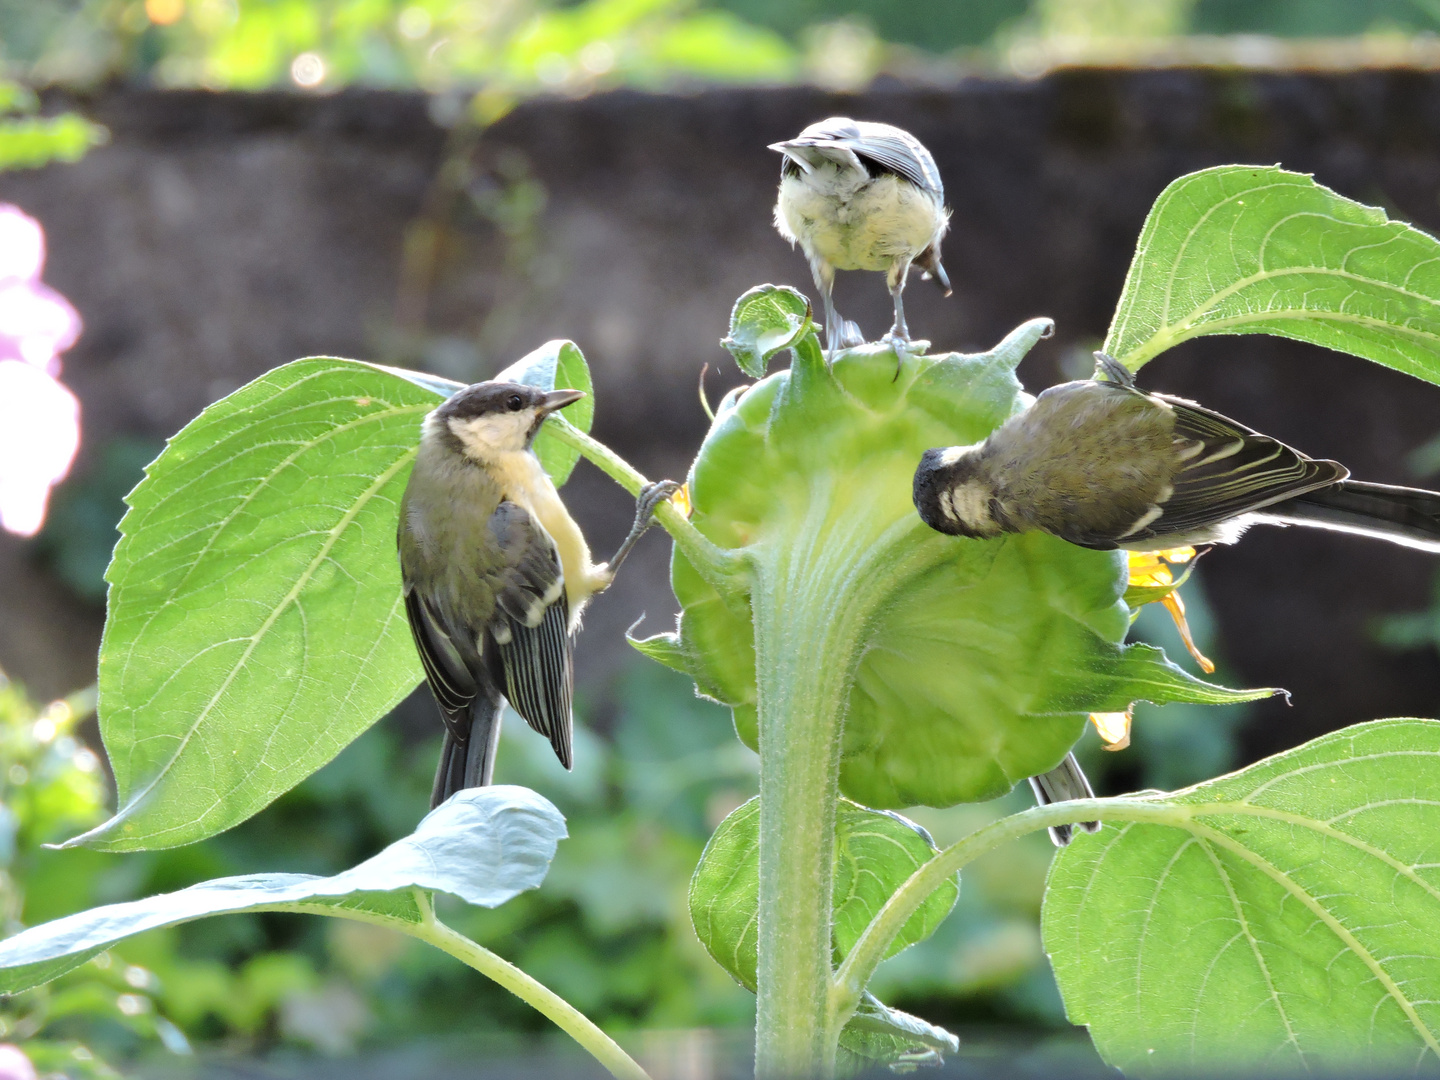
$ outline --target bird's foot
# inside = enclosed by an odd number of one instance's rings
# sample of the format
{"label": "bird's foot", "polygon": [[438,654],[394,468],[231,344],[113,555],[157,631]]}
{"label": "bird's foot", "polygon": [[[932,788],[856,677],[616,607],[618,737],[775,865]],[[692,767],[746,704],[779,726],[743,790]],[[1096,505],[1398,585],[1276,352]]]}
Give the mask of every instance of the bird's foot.
{"label": "bird's foot", "polygon": [[863,332],[855,321],[837,317],[836,325],[838,329],[837,334],[829,335],[827,326],[827,347],[825,353],[826,363],[831,363],[839,352],[866,344]]}
{"label": "bird's foot", "polygon": [[636,516],[631,530],[612,559],[604,567],[612,582],[617,571],[636,543],[653,523],[654,515],[660,504],[669,499],[683,486],[674,480],[660,480],[648,484],[641,490],[636,502]]}
{"label": "bird's foot", "polygon": [[637,499],[636,524],[643,522],[647,528],[652,523],[654,515],[659,506],[680,491],[683,485],[677,481],[666,479],[648,483],[641,491]]}
{"label": "bird's foot", "polygon": [[890,346],[895,354],[897,361],[896,373],[895,378],[897,379],[907,356],[918,356],[926,354],[931,346],[931,341],[924,339],[911,340],[907,333],[893,327],[881,340],[881,344]]}

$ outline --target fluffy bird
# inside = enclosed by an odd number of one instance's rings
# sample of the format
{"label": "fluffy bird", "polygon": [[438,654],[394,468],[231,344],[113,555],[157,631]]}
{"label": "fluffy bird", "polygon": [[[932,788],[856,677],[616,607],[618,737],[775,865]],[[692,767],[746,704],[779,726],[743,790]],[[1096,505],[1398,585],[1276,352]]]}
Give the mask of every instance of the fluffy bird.
{"label": "fluffy bird", "polygon": [[[1028,409],[1007,421],[980,444],[926,450],[914,475],[913,500],[923,522],[942,533],[977,539],[1040,530],[1087,548],[1157,551],[1188,545],[1234,542],[1253,523],[1306,526],[1353,533],[1429,551],[1440,551],[1440,493],[1350,480],[1347,468],[1335,461],[1315,459],[1191,401],[1137,389],[1133,374],[1108,355],[1095,354],[1103,378],[1065,383],[1043,391]],[[1030,781],[1041,804],[1091,796],[1090,788],[1072,755],[1060,767]],[[1069,826],[1050,830],[1057,844],[1069,842]]]}
{"label": "fluffy bird", "polygon": [[806,127],[796,138],[769,146],[783,155],[779,192],[773,220],[780,234],[794,246],[798,243],[807,258],[824,304],[827,347],[830,352],[864,342],[858,326],[838,316],[831,295],[836,270],[884,271],[894,304],[895,322],[885,339],[902,346],[910,341],[901,298],[912,264],[950,295],[950,283],[940,260],[940,242],[948,227],[949,211],[945,208],[943,187],[932,155],[915,137],[898,127],[835,116]]}
{"label": "fluffy bird", "polygon": [[595,564],[585,539],[531,448],[545,417],[585,396],[576,390],[546,391],[516,383],[481,382],[458,392],[424,418],[416,461],[401,503],[398,546],[407,616],[426,676],[445,723],[445,738],[432,794],[432,809],[461,789],[490,784],[505,700],[549,742],[567,770],[572,762],[573,637],[587,601],[610,585],[621,563],[650,523],[656,506],[679,487],[669,480],[650,485],[640,494],[634,528],[608,564]]}

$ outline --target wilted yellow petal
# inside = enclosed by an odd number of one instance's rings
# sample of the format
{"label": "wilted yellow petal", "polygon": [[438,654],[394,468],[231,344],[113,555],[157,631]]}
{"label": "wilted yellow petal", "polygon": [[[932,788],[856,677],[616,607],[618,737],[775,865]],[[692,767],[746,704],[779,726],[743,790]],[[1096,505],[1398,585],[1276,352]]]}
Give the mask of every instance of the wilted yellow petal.
{"label": "wilted yellow petal", "polygon": [[1111,751],[1122,750],[1130,745],[1130,730],[1133,717],[1133,704],[1130,709],[1120,712],[1093,713],[1088,716],[1105,744],[1105,749]]}
{"label": "wilted yellow petal", "polygon": [[1175,591],[1166,596],[1162,602],[1171,615],[1186,648],[1204,672],[1208,674],[1215,671],[1215,664],[1200,652],[1194,642],[1186,619],[1184,603],[1178,592]]}

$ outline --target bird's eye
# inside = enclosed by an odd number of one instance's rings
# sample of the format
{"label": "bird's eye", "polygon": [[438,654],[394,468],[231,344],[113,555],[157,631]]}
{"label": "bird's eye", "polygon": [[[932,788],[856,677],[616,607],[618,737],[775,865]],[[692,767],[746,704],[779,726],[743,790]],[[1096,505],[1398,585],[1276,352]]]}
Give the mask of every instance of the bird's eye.
{"label": "bird's eye", "polygon": [[506,400],[507,407],[512,411],[519,411],[523,408],[524,404],[523,398],[518,394],[513,394]]}

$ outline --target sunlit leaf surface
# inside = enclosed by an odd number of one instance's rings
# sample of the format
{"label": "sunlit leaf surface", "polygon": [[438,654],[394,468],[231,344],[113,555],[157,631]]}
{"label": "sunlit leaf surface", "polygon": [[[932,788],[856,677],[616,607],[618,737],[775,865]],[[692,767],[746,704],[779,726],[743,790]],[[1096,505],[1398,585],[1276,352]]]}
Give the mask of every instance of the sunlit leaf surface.
{"label": "sunlit leaf surface", "polygon": [[1152,800],[1174,811],[1173,822],[1108,824],[1096,835],[1080,834],[1055,858],[1044,905],[1044,936],[1071,1021],[1087,1025],[1103,1057],[1129,1075],[1211,1075],[1220,1070],[1402,1075],[1417,1065],[1433,1071],[1440,1062],[1440,794],[1440,724],[1433,720],[1382,720],[1345,729],[1226,777]]}
{"label": "sunlit leaf surface", "polygon": [[[276,369],[207,409],[173,438],[133,492],[107,579],[111,585],[99,673],[101,730],[114,772],[120,808],[113,819],[75,841],[115,850],[176,846],[204,838],[244,820],[326,762],[409,692],[422,676],[404,615],[395,545],[398,505],[415,453],[422,417],[458,385],[429,376],[345,360],[305,359]],[[529,356],[511,375],[551,389],[559,378],[590,385],[583,358],[572,344],[556,342]]]}
{"label": "sunlit leaf surface", "polygon": [[1179,178],[1159,196],[1146,221],[1104,349],[1133,370],[1183,340],[1206,334],[1267,333],[1313,343],[1364,357],[1433,382],[1440,381],[1440,241],[1408,224],[1390,220],[1382,209],[1360,204],[1314,182],[1311,177],[1272,167],[1220,166]]}
{"label": "sunlit leaf surface", "polygon": [[328,878],[302,874],[262,874],[216,879],[177,892],[96,908],[37,926],[0,942],[0,993],[12,994],[51,980],[132,934],[212,915],[248,911],[305,911],[323,914],[340,912],[372,922],[417,923],[423,917],[413,889],[451,893],[473,904],[494,908],[542,882],[566,829],[563,817],[545,798],[526,788],[501,785],[462,791],[424,818],[415,832],[349,870]]}

